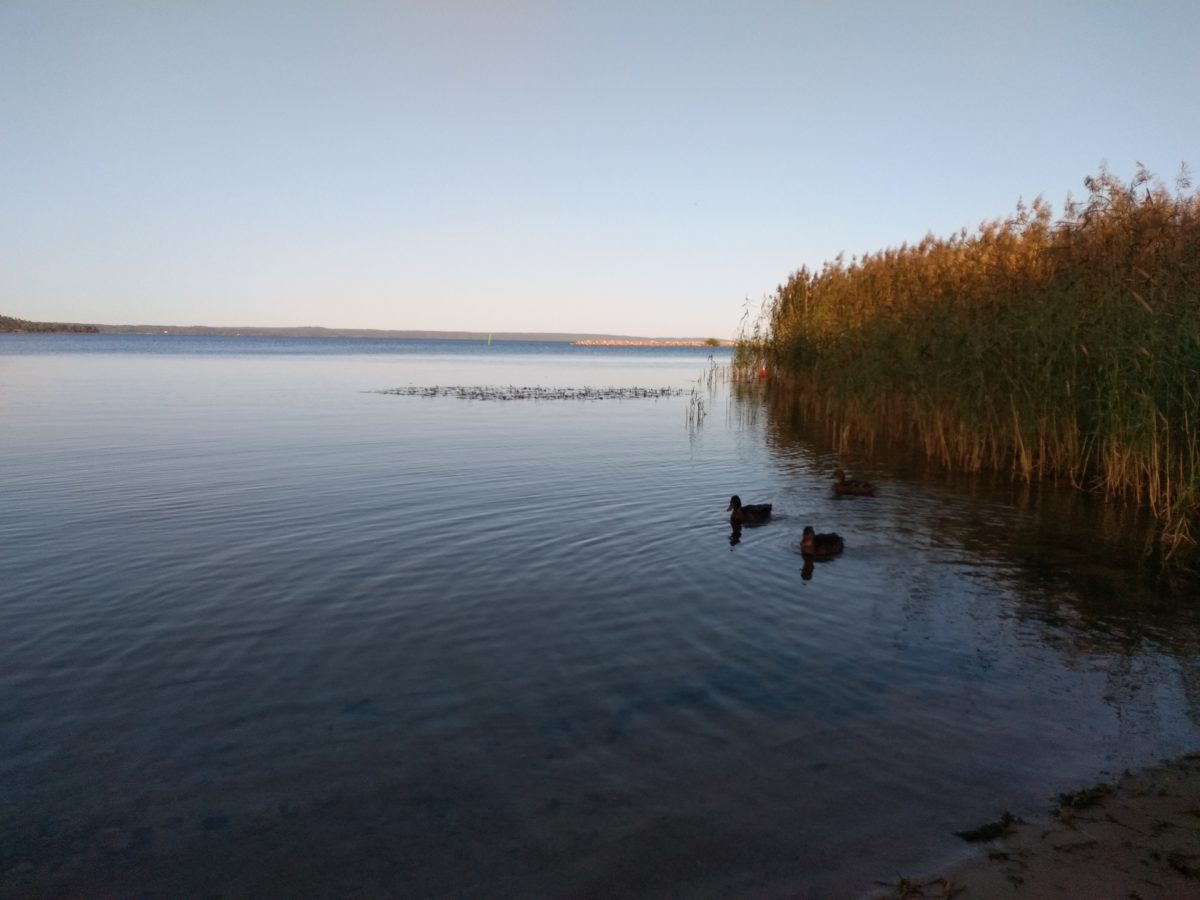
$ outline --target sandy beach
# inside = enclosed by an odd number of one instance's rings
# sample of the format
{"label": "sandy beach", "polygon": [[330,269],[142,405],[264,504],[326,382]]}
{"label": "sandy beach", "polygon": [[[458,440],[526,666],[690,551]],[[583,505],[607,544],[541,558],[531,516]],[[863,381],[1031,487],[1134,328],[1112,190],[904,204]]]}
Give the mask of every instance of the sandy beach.
{"label": "sandy beach", "polygon": [[1106,783],[1048,799],[1045,817],[1016,820],[999,807],[995,821],[984,823],[963,823],[964,834],[980,847],[977,855],[940,872],[931,872],[915,877],[907,873],[867,895],[875,900],[906,898],[959,898],[963,900],[990,898],[1081,898],[1141,900],[1200,897],[1200,753],[1191,753]]}

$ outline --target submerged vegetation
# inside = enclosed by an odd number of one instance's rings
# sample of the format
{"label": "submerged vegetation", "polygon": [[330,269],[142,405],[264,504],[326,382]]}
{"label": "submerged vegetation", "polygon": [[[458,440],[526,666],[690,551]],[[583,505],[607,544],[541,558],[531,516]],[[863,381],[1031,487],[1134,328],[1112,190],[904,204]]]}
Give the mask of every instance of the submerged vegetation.
{"label": "submerged vegetation", "polygon": [[465,400],[496,401],[525,400],[602,400],[657,399],[682,396],[685,392],[680,388],[603,387],[481,386],[411,386],[382,390],[377,393],[406,396],[433,397],[453,397]]}
{"label": "submerged vegetation", "polygon": [[1200,521],[1200,198],[1183,167],[1172,193],[1142,168],[1128,185],[1105,170],[1085,180],[1087,199],[1068,202],[1059,221],[1040,197],[1011,216],[942,239],[929,235],[919,243],[793,273],[743,331],[735,361],[741,372],[772,371],[771,390],[786,391],[797,412],[828,429],[837,443],[871,446],[887,438],[915,445],[952,471],[1006,470],[1025,482],[1048,476],[1147,505],[1161,519],[1168,547],[1195,542]]}

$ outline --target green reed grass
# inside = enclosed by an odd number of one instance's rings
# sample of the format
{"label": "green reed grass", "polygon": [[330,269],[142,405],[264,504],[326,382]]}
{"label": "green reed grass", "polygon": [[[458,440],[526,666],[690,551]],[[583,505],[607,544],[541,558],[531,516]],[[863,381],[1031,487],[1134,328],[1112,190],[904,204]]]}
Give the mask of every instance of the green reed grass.
{"label": "green reed grass", "polygon": [[1024,480],[1053,476],[1147,505],[1161,518],[1169,547],[1195,542],[1200,516],[1200,202],[1183,168],[1172,193],[1141,168],[1128,185],[1104,170],[1085,180],[1086,200],[1070,200],[1058,222],[1041,197],[1006,219],[984,222],[980,228],[847,260],[840,256],[819,271],[799,270],[754,314],[747,309],[734,363],[742,378],[766,366],[794,390],[796,408],[826,424],[839,442],[872,444],[884,438],[909,440],[949,468],[968,471],[1003,469]]}

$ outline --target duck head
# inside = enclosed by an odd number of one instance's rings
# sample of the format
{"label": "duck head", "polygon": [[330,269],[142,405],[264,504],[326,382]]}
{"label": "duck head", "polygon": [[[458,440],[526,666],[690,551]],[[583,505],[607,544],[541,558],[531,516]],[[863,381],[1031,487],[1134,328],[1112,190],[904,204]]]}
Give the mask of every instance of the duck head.
{"label": "duck head", "polygon": [[816,548],[816,544],[815,540],[816,536],[813,526],[806,526],[803,531],[801,546],[802,552],[806,554],[812,554]]}
{"label": "duck head", "polygon": [[730,500],[727,511],[733,511],[740,510],[742,505],[739,495],[733,495]]}

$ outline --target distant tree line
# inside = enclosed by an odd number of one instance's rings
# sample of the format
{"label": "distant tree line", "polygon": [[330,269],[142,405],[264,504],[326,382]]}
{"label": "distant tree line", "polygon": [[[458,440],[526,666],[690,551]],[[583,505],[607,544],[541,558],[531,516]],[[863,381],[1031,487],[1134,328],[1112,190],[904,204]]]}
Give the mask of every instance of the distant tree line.
{"label": "distant tree line", "polygon": [[76,333],[98,333],[99,329],[93,325],[62,323],[38,322],[0,315],[0,332],[11,333],[55,333],[59,332]]}

